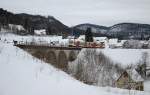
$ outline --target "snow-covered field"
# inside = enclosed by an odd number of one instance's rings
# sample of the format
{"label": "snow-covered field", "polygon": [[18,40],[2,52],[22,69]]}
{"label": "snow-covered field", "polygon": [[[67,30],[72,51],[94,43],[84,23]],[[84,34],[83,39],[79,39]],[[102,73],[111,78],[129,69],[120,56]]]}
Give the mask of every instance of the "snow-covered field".
{"label": "snow-covered field", "polygon": [[9,42],[12,42],[13,40],[20,41],[33,41],[31,40],[40,41],[44,41],[48,42],[53,41],[57,41],[62,40],[62,36],[32,36],[30,35],[26,36],[22,36],[9,33],[0,33],[0,36],[2,40],[6,40],[5,39]]}
{"label": "snow-covered field", "polygon": [[[146,82],[145,91],[131,91],[123,89],[107,87],[97,87],[84,84],[76,80],[62,71],[57,69],[50,65],[42,61],[37,59],[26,52],[14,46],[10,43],[6,43],[3,39],[7,39],[7,42],[11,41],[14,39],[20,39],[19,36],[11,36],[1,35],[0,48],[0,95],[150,95],[150,88],[149,90],[150,81]],[[31,39],[29,35],[26,39]],[[40,38],[43,39],[45,38]]]}
{"label": "snow-covered field", "polygon": [[101,52],[100,51],[102,52],[113,61],[119,63],[124,66],[127,66],[133,64],[133,65],[136,64],[141,60],[142,60],[142,57],[144,53],[147,53],[147,57],[149,57],[146,59],[149,59],[147,63],[150,63],[150,49],[100,49],[97,51]]}
{"label": "snow-covered field", "polygon": [[1,41],[9,43],[13,43],[14,40],[19,42],[20,43],[35,42],[37,43],[35,44],[50,44],[52,42],[56,44],[54,45],[68,45],[68,41],[70,40],[66,39],[62,39],[62,36],[32,36],[30,35],[26,36],[22,36],[9,33],[7,33],[3,32],[5,33],[0,33],[0,37]]}

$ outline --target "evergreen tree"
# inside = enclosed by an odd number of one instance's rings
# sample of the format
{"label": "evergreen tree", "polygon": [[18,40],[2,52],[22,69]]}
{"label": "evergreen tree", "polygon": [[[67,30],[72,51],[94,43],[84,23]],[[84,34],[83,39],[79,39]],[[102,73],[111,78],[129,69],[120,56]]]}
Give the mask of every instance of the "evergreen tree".
{"label": "evergreen tree", "polygon": [[34,35],[34,27],[31,27],[31,29],[30,34],[33,35]]}
{"label": "evergreen tree", "polygon": [[86,32],[85,33],[85,41],[88,42],[93,42],[93,35],[91,29],[92,28],[87,28]]}
{"label": "evergreen tree", "polygon": [[46,34],[48,35],[52,35],[52,33],[51,26],[49,24],[46,29]]}
{"label": "evergreen tree", "polygon": [[29,21],[30,20],[26,18],[24,22],[24,27],[29,33],[30,30]]}
{"label": "evergreen tree", "polygon": [[0,32],[1,30],[2,24],[0,22]]}

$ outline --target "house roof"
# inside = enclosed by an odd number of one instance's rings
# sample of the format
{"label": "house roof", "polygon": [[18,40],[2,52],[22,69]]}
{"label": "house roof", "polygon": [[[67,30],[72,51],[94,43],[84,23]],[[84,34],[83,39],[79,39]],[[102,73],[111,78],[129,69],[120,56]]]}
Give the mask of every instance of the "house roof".
{"label": "house roof", "polygon": [[127,72],[133,80],[137,82],[141,81],[145,81],[144,80],[141,76],[142,75],[139,75],[137,71],[134,69],[129,69],[131,70],[127,70]]}
{"label": "house roof", "polygon": [[131,69],[129,70],[124,71],[122,74],[121,72],[121,75],[116,79],[118,80],[122,75],[123,73],[124,75],[124,72],[127,72],[128,74],[131,78],[133,80],[136,82],[144,81],[144,79],[140,76],[142,75],[139,75],[137,71],[135,69]]}
{"label": "house roof", "polygon": [[109,39],[106,37],[93,37],[95,38],[93,39],[104,40]]}
{"label": "house roof", "polygon": [[109,39],[109,44],[117,44],[118,43],[118,39],[116,38],[112,39]]}

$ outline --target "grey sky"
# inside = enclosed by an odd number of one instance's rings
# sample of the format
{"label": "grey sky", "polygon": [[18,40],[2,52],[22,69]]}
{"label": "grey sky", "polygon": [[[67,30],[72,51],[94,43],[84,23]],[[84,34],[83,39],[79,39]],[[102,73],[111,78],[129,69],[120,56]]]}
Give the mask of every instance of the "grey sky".
{"label": "grey sky", "polygon": [[50,15],[54,16],[56,18],[65,24],[69,26],[70,26],[83,23],[91,23],[101,25],[111,26],[111,25],[122,22],[126,22],[145,23],[150,24],[150,0],[0,0],[0,7],[16,13],[29,13],[33,14]]}

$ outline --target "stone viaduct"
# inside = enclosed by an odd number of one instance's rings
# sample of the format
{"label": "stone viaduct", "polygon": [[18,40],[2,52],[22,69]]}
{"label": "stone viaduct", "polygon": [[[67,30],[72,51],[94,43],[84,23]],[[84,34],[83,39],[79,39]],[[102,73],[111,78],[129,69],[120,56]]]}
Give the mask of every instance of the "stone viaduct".
{"label": "stone viaduct", "polygon": [[56,47],[44,46],[28,45],[15,45],[18,47],[23,49],[28,52],[35,57],[39,58],[39,59],[51,64],[56,67],[61,69],[65,71],[67,71],[68,66],[68,62],[70,61],[74,61],[79,53],[81,49],[82,48],[77,48],[61,47]]}

